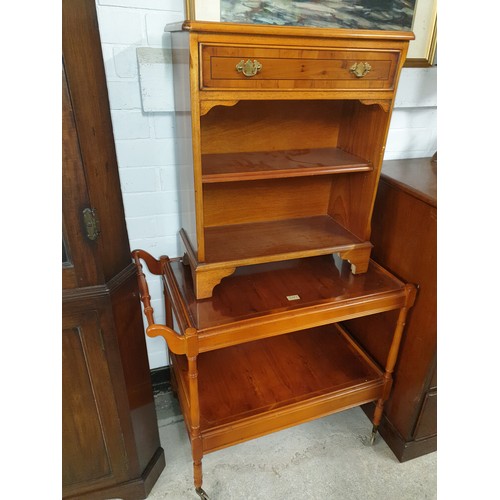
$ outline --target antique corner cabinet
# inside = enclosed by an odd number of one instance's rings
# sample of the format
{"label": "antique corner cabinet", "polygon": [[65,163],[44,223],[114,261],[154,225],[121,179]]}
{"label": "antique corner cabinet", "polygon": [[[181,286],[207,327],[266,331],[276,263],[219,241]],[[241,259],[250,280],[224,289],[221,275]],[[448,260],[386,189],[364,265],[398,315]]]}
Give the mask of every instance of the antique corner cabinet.
{"label": "antique corner cabinet", "polygon": [[179,142],[178,159],[185,167],[181,175],[181,192],[185,194],[181,235],[192,270],[196,296],[200,299],[210,297],[215,286],[241,266],[335,253],[350,262],[352,273],[366,273],[371,253],[370,222],[398,80],[412,32],[399,32],[249,25],[187,21],[181,25],[166,26],[171,31],[177,125],[190,139]]}
{"label": "antique corner cabinet", "polygon": [[62,309],[62,494],[63,499],[84,499],[101,500],[115,498],[134,500],[147,497],[165,465],[165,456],[160,440],[146,347],[139,294],[134,265],[130,261],[130,251],[123,208],[95,4],[95,0],[64,0],[62,4],[62,196],[63,218]]}

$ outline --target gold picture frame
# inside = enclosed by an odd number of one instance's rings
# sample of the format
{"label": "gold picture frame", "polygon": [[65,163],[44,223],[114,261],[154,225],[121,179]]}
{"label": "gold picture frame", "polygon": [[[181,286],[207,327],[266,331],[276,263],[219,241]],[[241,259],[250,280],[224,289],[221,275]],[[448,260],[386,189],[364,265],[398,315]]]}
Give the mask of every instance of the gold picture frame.
{"label": "gold picture frame", "polygon": [[415,35],[415,40],[410,42],[409,49],[405,65],[407,67],[426,67],[434,65],[436,56],[437,46],[437,0],[417,0],[414,14],[412,30]]}
{"label": "gold picture frame", "polygon": [[[409,50],[405,66],[408,67],[428,67],[434,64],[437,46],[437,0],[417,0],[414,13],[412,29],[415,35],[415,40],[410,42]],[[186,19],[204,21],[220,21],[220,0],[185,0]]]}

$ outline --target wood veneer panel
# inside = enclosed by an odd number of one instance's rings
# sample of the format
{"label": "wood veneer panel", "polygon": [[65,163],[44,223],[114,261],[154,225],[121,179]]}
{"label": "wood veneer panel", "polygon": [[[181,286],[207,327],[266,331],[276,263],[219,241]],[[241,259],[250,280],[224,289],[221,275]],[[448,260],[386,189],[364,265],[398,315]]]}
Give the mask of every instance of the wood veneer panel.
{"label": "wood veneer panel", "polygon": [[362,244],[359,240],[328,216],[315,216],[292,219],[246,224],[238,224],[206,228],[205,232],[206,250],[206,262],[213,262],[233,261],[285,254],[295,253],[297,257],[318,255],[352,248],[357,244]]}
{"label": "wood veneer panel", "polygon": [[[313,176],[304,178],[257,180],[249,182],[234,182],[210,184],[205,185],[203,197],[204,205],[204,221],[205,227],[231,225],[323,215],[327,214],[332,179],[331,176]],[[206,240],[206,258],[208,258],[209,242]]]}
{"label": "wood veneer panel", "polygon": [[370,163],[359,157],[345,152],[337,148],[317,148],[313,149],[297,149],[284,151],[266,152],[214,154],[204,155],[202,159],[203,183],[218,182],[224,182],[273,178],[273,179],[291,177],[367,171],[372,169]]}
{"label": "wood veneer panel", "polygon": [[[193,128],[193,119],[196,124],[196,107],[191,114],[191,93],[194,97],[198,91],[196,85],[190,81],[190,63],[189,50],[190,42],[188,33],[182,32],[176,32],[171,35],[173,74],[173,80],[175,111],[175,124],[177,133],[187,140],[175,140],[175,147],[176,158],[183,158],[178,177],[179,187],[179,192],[184,194],[180,216],[181,227],[187,232],[192,243],[199,251],[202,257],[204,252],[203,236],[198,242],[199,235],[198,231],[202,231],[203,217],[199,210],[201,206],[201,180],[198,174],[201,170],[198,150],[200,142],[199,135],[199,127]],[[197,226],[197,217],[199,220],[199,230]]]}
{"label": "wood veneer panel", "polygon": [[267,101],[264,106],[258,101],[241,101],[232,107],[216,106],[200,119],[201,135],[201,154],[271,151],[304,148],[336,147],[340,120],[343,103],[339,101],[316,100],[306,101],[281,101]]}
{"label": "wood veneer panel", "polygon": [[373,165],[373,171],[357,175],[345,176],[332,183],[332,190],[330,198],[330,205],[328,213],[357,236],[362,239],[370,240],[371,227],[370,223],[385,146],[385,142],[389,126],[390,114],[376,104],[367,105],[357,101],[345,102],[342,128],[339,135],[338,146],[343,150],[366,159]]}

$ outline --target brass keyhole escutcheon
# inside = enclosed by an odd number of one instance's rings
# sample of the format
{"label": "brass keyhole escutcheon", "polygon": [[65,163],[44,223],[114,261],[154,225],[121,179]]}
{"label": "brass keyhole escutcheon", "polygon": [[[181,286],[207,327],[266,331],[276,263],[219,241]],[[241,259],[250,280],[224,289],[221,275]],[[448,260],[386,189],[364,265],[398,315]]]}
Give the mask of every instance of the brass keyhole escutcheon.
{"label": "brass keyhole escutcheon", "polygon": [[251,61],[250,59],[246,61],[242,60],[236,65],[236,70],[243,73],[245,77],[250,77],[254,76],[262,69],[262,65],[259,61],[255,60]]}
{"label": "brass keyhole escutcheon", "polygon": [[371,71],[372,68],[370,64],[366,62],[357,62],[351,66],[350,71],[352,73],[358,78],[360,78],[364,77],[367,73]]}
{"label": "brass keyhole escutcheon", "polygon": [[89,240],[94,241],[99,237],[100,233],[100,222],[95,209],[93,208],[85,208],[82,212],[84,227],[85,227],[86,235]]}

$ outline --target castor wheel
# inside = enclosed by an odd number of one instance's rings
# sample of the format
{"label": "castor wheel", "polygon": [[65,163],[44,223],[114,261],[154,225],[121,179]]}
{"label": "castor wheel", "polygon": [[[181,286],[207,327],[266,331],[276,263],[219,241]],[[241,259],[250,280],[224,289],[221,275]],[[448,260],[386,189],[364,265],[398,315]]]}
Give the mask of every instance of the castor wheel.
{"label": "castor wheel", "polygon": [[210,500],[208,496],[205,491],[201,488],[196,488],[196,492],[200,497],[203,500]]}

